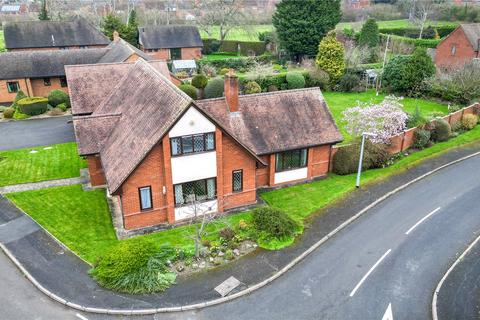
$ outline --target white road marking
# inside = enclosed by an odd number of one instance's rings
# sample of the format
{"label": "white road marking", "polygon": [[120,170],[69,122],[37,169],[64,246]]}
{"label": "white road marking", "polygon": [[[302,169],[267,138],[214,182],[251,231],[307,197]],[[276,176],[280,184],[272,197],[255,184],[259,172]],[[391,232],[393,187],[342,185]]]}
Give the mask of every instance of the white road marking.
{"label": "white road marking", "polygon": [[78,313],[76,313],[76,317],[77,317],[83,320],[88,320],[88,318],[87,318],[82,315]]}
{"label": "white road marking", "polygon": [[440,207],[439,207],[434,210],[421,219],[414,225],[405,233],[407,235],[412,231],[419,225],[427,219],[434,214],[439,210],[442,208]]}
{"label": "white road marking", "polygon": [[355,287],[350,294],[350,297],[353,297],[356,292],[367,278],[382,261],[391,251],[391,249],[388,250],[388,251],[383,254],[383,255],[372,267],[364,276],[360,281]]}
{"label": "white road marking", "polygon": [[384,316],[383,314],[382,320],[393,320],[393,316],[391,304],[390,302],[386,310]]}

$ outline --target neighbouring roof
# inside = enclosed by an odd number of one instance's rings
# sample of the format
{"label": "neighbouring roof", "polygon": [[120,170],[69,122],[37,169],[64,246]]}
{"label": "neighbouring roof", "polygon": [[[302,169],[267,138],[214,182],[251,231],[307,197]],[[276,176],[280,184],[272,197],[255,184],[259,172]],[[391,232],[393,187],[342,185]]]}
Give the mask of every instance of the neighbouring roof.
{"label": "neighbouring roof", "polygon": [[16,51],[3,53],[0,56],[0,79],[35,78],[61,76],[65,76],[65,71],[64,67],[67,65],[76,65],[102,63],[122,62],[128,59],[131,55],[135,54],[146,60],[150,60],[151,58],[125,41],[121,39],[119,41],[113,42],[108,46],[104,48],[65,50]]}
{"label": "neighbouring roof", "polygon": [[479,49],[480,33],[480,23],[473,23],[471,24],[461,24],[461,28],[462,28],[467,38],[471,44],[474,49],[477,50]]}
{"label": "neighbouring roof", "polygon": [[139,43],[146,49],[173,48],[204,47],[201,38],[197,27],[184,25],[164,25],[160,26],[139,27]]}
{"label": "neighbouring roof", "polygon": [[336,125],[319,88],[308,88],[306,89],[290,90],[248,95],[240,95],[239,100],[239,112],[233,113],[229,112],[224,98],[202,100],[196,101],[196,105],[207,113],[235,138],[243,143],[258,155],[263,155],[283,151],[325,144],[339,143],[343,138]]}
{"label": "neighbouring roof", "polygon": [[110,192],[115,192],[122,184],[173,124],[178,117],[183,113],[192,102],[191,98],[181,91],[167,78],[146,62],[138,61],[128,70],[127,74],[115,89],[104,100],[92,115],[106,113],[114,111],[122,114],[100,150],[102,164]]}
{"label": "neighbouring roof", "polygon": [[110,40],[86,20],[80,17],[76,17],[69,21],[36,21],[12,22],[5,24],[4,29],[5,47],[8,49],[32,48],[55,47],[82,46],[95,45],[108,45]]}
{"label": "neighbouring roof", "polygon": [[[66,66],[65,69],[68,82],[68,88],[71,99],[72,111],[72,115],[80,115],[91,114],[98,107],[100,103],[113,89],[122,79],[134,63],[107,63],[109,64],[78,65]],[[152,66],[166,77],[171,76],[165,61],[149,61]]]}

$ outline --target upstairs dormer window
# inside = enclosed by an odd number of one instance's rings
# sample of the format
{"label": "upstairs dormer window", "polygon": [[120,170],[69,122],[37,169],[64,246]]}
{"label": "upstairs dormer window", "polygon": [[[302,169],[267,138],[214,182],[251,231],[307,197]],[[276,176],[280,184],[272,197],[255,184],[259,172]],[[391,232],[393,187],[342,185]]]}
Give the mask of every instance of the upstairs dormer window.
{"label": "upstairs dormer window", "polygon": [[171,155],[174,156],[184,155],[188,154],[206,152],[215,150],[215,134],[212,132],[208,133],[204,133],[200,134],[177,137],[170,139],[171,149]]}

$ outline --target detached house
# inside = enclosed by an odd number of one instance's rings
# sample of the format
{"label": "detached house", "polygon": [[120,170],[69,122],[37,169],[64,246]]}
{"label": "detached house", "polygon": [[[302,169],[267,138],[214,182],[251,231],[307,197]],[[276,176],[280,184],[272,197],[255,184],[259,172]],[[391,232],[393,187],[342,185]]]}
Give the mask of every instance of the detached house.
{"label": "detached house", "polygon": [[11,102],[13,101],[18,91],[22,90],[27,96],[47,96],[50,91],[54,89],[60,89],[66,91],[68,86],[64,67],[67,65],[72,65],[134,61],[140,58],[146,60],[150,60],[150,57],[138,49],[132,46],[118,37],[105,48],[78,50],[50,50],[7,52],[0,55],[0,103]]}
{"label": "detached house", "polygon": [[197,27],[184,25],[164,25],[160,26],[139,27],[139,41],[141,50],[147,53],[155,59],[176,60],[187,60],[198,59],[202,57],[203,42]]}
{"label": "detached house", "polygon": [[108,38],[86,20],[80,17],[76,17],[69,21],[35,21],[13,22],[6,23],[4,27],[5,48],[9,51],[40,50],[57,50],[95,48],[105,47],[111,42]]}
{"label": "detached house", "polygon": [[[332,146],[343,139],[318,88],[302,89],[238,96],[238,78],[232,72],[225,76],[225,98],[194,101],[170,82],[168,72],[152,63],[139,60],[134,64],[111,64],[104,66],[105,70],[85,80],[81,75],[96,71],[101,65],[66,67],[72,102],[73,120],[79,153],[87,158],[92,185],[105,185],[110,195],[120,200],[124,229],[134,229],[163,224],[174,224],[189,218],[192,213],[189,203],[192,195],[208,209],[222,212],[256,203],[256,192],[259,188],[276,186],[309,180],[328,173]],[[112,80],[112,75],[119,85],[109,90],[101,83]]]}
{"label": "detached house", "polygon": [[437,46],[435,54],[435,62],[437,67],[440,68],[449,69],[457,67],[471,61],[472,59],[479,58],[480,42],[480,23],[475,23],[473,24],[462,24],[451,33]]}

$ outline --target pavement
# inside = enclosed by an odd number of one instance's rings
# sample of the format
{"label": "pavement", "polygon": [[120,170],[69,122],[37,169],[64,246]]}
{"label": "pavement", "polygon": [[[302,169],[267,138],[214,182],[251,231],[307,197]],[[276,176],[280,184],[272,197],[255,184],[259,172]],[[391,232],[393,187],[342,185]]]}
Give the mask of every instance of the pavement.
{"label": "pavement", "polygon": [[437,300],[437,312],[439,320],[456,319],[480,319],[480,242],[477,242],[471,250],[455,267],[445,280],[439,292]]}
{"label": "pavement", "polygon": [[14,185],[10,185],[2,187],[0,187],[0,194],[5,194],[10,193],[19,192],[49,188],[56,187],[73,185],[78,184],[84,184],[89,183],[88,177],[84,176],[79,177],[58,179],[30,183],[26,183]]}
{"label": "pavement", "polygon": [[[250,295],[216,306],[196,311],[148,316],[141,319],[262,319],[380,319],[391,310],[395,319],[429,319],[433,289],[453,261],[477,235],[480,229],[480,221],[476,210],[480,204],[480,170],[480,155],[469,159],[446,168],[416,183],[381,203],[328,241],[285,275]],[[178,306],[218,298],[213,288],[232,275],[249,286],[270,276],[336,227],[380,196],[420,175],[444,164],[480,150],[479,144],[472,147],[456,150],[425,162],[385,181],[356,191],[347,199],[331,207],[312,219],[304,235],[293,246],[278,252],[260,250],[228,266],[187,279],[179,278],[178,284],[162,294],[146,296],[135,296],[116,294],[98,287],[87,275],[88,266],[70,252],[62,247],[4,199],[0,200],[0,240],[42,285],[67,300],[92,307],[123,308],[142,308]],[[107,316],[87,314],[88,319],[103,319]],[[0,259],[0,272],[4,269]],[[19,301],[25,301],[22,296],[18,296]]]}
{"label": "pavement", "polygon": [[7,150],[47,145],[75,141],[75,138],[73,128],[73,124],[70,122],[72,118],[71,116],[60,116],[62,117],[57,117],[5,122],[0,122],[0,150]]}

